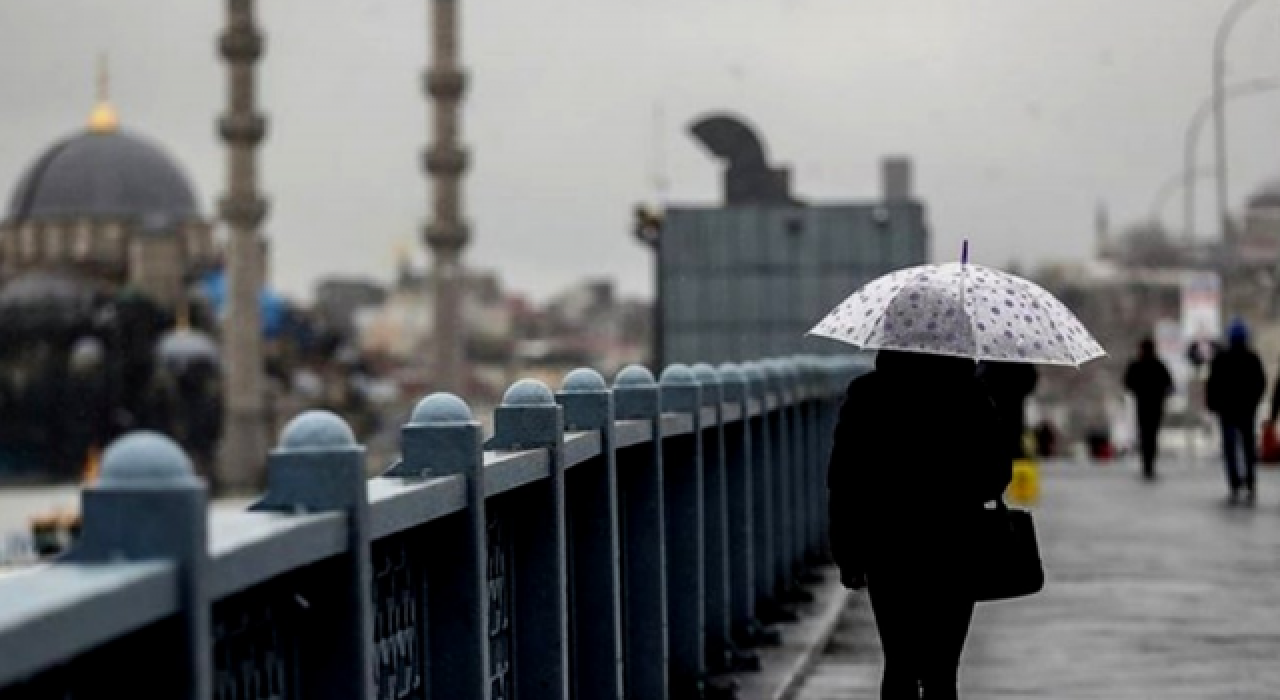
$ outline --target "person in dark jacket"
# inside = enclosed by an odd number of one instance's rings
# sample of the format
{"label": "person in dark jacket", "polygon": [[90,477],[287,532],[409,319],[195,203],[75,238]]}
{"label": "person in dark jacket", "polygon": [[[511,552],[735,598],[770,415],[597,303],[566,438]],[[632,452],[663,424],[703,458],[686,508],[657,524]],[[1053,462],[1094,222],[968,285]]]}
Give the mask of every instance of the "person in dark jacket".
{"label": "person in dark jacket", "polygon": [[1156,354],[1154,341],[1148,338],[1141,341],[1137,357],[1129,364],[1124,377],[1125,387],[1135,398],[1143,474],[1146,479],[1155,479],[1155,469],[1158,447],[1158,437],[1163,419],[1165,403],[1174,390],[1173,380],[1167,367]]}
{"label": "person in dark jacket", "polygon": [[[985,503],[1001,498],[1012,478],[1012,465],[995,407],[975,373],[975,364],[969,360],[882,350],[877,357],[875,370],[850,383],[835,432],[828,476],[832,552],[846,587],[869,590],[885,657],[882,699],[925,698],[955,698],[958,665],[975,603],[963,584],[972,578],[966,553]],[[920,418],[926,413],[933,418],[926,424]]]}
{"label": "person in dark jacket", "polygon": [[[1256,500],[1256,424],[1258,407],[1266,390],[1266,380],[1264,368],[1257,354],[1250,348],[1248,327],[1237,319],[1230,325],[1227,348],[1216,354],[1212,361],[1206,389],[1206,401],[1208,409],[1219,417],[1230,503],[1238,502],[1242,489],[1249,503]],[[1240,469],[1240,452],[1244,459],[1244,474]]]}
{"label": "person in dark jacket", "polygon": [[1024,440],[1026,430],[1025,417],[1025,402],[1034,392],[1038,382],[1038,373],[1035,367],[1028,364],[1008,362],[984,362],[979,368],[979,375],[987,388],[999,414],[1005,434],[1005,443],[1010,460],[1027,458]]}

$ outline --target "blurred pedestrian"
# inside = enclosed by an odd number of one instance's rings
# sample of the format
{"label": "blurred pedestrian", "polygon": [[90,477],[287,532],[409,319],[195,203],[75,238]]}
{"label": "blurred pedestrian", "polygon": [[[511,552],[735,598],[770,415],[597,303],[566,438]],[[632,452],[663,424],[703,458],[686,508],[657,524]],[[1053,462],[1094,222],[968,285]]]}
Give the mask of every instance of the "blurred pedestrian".
{"label": "blurred pedestrian", "polygon": [[[977,537],[977,520],[987,502],[1000,499],[1011,480],[1012,469],[994,405],[976,375],[973,360],[883,350],[878,354],[875,370],[850,384],[837,427],[829,471],[831,546],[844,583],[851,588],[868,587],[885,657],[882,698],[921,698],[955,698],[957,671],[975,602],[960,585],[973,565],[967,554]],[[946,418],[931,426],[929,440],[920,440],[920,400],[930,396],[930,411]]]}
{"label": "blurred pedestrian", "polygon": [[1010,460],[1018,460],[1028,457],[1025,445],[1025,402],[1034,392],[1038,382],[1038,373],[1035,367],[1029,364],[1013,362],[983,362],[980,367],[980,375],[996,406],[1005,435],[1004,441]]}
{"label": "blurred pedestrian", "polygon": [[1137,420],[1143,475],[1146,479],[1154,479],[1156,475],[1156,463],[1158,448],[1158,438],[1164,414],[1165,402],[1174,390],[1173,380],[1167,367],[1156,353],[1154,341],[1148,338],[1141,340],[1137,356],[1128,366],[1124,379],[1125,388],[1133,395],[1136,404]]}
{"label": "blurred pedestrian", "polygon": [[[1229,503],[1239,503],[1242,490],[1247,503],[1256,501],[1256,466],[1257,458],[1256,425],[1258,407],[1266,390],[1266,377],[1262,362],[1250,346],[1249,330],[1242,320],[1236,319],[1229,327],[1227,347],[1213,357],[1206,389],[1207,408],[1218,416],[1221,428],[1225,467],[1229,490]],[[1243,473],[1240,467],[1243,455]]]}

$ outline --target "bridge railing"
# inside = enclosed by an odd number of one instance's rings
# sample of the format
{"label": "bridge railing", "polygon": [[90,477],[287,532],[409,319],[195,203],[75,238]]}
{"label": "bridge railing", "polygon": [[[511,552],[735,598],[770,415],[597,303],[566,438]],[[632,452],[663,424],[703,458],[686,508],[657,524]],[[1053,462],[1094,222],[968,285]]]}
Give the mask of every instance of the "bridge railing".
{"label": "bridge railing", "polygon": [[152,697],[240,700],[250,698],[665,698],[703,695],[713,675],[751,664],[753,646],[770,642],[770,624],[788,618],[787,603],[803,599],[804,572],[825,558],[825,457],[843,388],[862,368],[852,359],[806,357],[718,368],[669,366],[658,381],[640,366],[622,370],[611,388],[591,369],[570,373],[558,394],[529,379],[512,385],[494,416],[494,434],[488,441],[464,401],[436,394],[421,401],[402,433],[402,458],[378,478],[365,479],[365,453],[341,418],[320,411],[301,415],[287,427],[269,457],[267,493],[246,512],[208,515],[208,494],[178,446],[154,433],[125,436],[107,451],[100,480],[82,493],[82,537],[67,555],[52,565],[0,579],[0,697],[13,698]]}

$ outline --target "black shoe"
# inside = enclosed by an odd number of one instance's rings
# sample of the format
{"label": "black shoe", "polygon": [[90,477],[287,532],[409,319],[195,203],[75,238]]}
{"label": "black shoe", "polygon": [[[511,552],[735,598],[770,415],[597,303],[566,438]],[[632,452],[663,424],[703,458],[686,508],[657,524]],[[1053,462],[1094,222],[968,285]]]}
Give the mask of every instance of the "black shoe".
{"label": "black shoe", "polygon": [[1252,506],[1256,504],[1256,488],[1250,487],[1245,490],[1244,501],[1245,505]]}
{"label": "black shoe", "polygon": [[1240,499],[1238,490],[1233,488],[1229,492],[1227,500],[1227,505],[1232,506],[1239,504]]}

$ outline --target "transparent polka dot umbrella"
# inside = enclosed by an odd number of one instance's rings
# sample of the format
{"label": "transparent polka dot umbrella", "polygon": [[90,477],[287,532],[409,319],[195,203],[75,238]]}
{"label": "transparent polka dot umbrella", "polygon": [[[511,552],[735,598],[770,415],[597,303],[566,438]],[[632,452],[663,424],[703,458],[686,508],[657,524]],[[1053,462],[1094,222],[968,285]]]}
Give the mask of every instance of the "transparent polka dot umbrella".
{"label": "transparent polka dot umbrella", "polygon": [[810,335],[829,338],[868,350],[887,349],[972,358],[976,360],[1016,362],[1076,367],[1107,354],[1074,314],[1047,291],[1026,279],[979,265],[962,262],[914,267],[897,271],[872,281],[845,300],[810,331]]}

